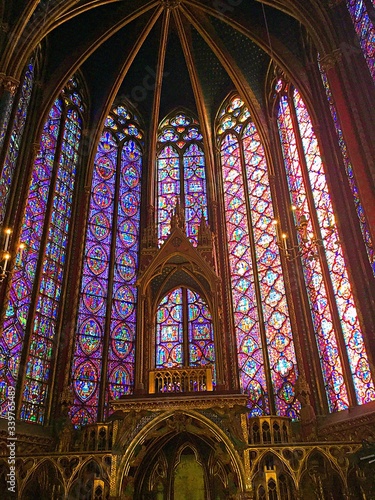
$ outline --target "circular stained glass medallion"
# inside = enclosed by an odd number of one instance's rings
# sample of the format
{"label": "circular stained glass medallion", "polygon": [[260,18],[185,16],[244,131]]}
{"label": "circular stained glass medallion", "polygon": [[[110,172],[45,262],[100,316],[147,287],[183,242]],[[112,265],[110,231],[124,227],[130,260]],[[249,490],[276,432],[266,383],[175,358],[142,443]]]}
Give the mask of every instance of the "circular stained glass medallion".
{"label": "circular stained glass medallion", "polygon": [[124,181],[127,186],[132,189],[136,187],[138,185],[139,181],[139,175],[138,170],[135,166],[131,164],[127,164],[123,169],[122,173]]}
{"label": "circular stained glass medallion", "polygon": [[91,311],[95,313],[99,311],[103,304],[104,300],[104,291],[100,283],[95,280],[91,280],[86,286],[84,290],[84,302],[87,308]]}
{"label": "circular stained glass medallion", "polygon": [[133,332],[131,328],[127,325],[123,323],[121,323],[114,329],[113,334],[112,347],[115,353],[118,357],[122,359],[126,358],[131,351],[133,346]]}
{"label": "circular stained glass medallion", "polygon": [[124,221],[119,224],[119,225],[118,229],[120,238],[122,242],[126,247],[130,247],[135,244],[137,240],[138,234],[136,227],[131,221]]}
{"label": "circular stained glass medallion", "polygon": [[122,197],[120,201],[122,209],[127,216],[130,217],[134,216],[137,213],[138,209],[139,202],[138,201],[138,197],[132,193],[128,193]]}
{"label": "circular stained glass medallion", "polygon": [[97,386],[98,375],[95,366],[89,361],[80,364],[75,371],[73,384],[77,395],[82,402],[89,400],[95,391]]}
{"label": "circular stained glass medallion", "polygon": [[96,185],[93,190],[93,197],[94,201],[99,207],[104,208],[108,208],[110,205],[112,201],[112,194],[109,186],[108,185],[102,182]]}
{"label": "circular stained glass medallion", "polygon": [[89,250],[87,254],[87,264],[92,273],[96,275],[100,275],[106,270],[108,262],[107,261],[107,256],[105,250],[99,245],[93,245]]}
{"label": "circular stained glass medallion", "polygon": [[117,312],[121,318],[125,319],[131,314],[134,309],[135,303],[134,295],[132,291],[129,287],[123,286],[116,291],[114,297],[115,307]]}
{"label": "circular stained glass medallion", "polygon": [[80,328],[79,343],[82,350],[86,355],[90,355],[97,350],[100,344],[101,340],[101,327],[94,319],[90,318],[82,323]]}
{"label": "circular stained glass medallion", "polygon": [[135,260],[133,256],[127,252],[124,252],[119,256],[117,260],[118,270],[120,275],[124,280],[128,282],[129,281],[135,276],[135,271],[136,265]]}
{"label": "circular stained glass medallion", "polygon": [[96,168],[97,172],[99,175],[103,180],[107,180],[111,178],[114,174],[115,173],[115,169],[113,163],[113,161],[106,155],[107,156],[102,156],[96,160]]}
{"label": "circular stained glass medallion", "polygon": [[92,234],[97,240],[101,241],[105,239],[109,235],[110,229],[110,223],[106,215],[100,212],[92,215],[89,224],[90,230]]}

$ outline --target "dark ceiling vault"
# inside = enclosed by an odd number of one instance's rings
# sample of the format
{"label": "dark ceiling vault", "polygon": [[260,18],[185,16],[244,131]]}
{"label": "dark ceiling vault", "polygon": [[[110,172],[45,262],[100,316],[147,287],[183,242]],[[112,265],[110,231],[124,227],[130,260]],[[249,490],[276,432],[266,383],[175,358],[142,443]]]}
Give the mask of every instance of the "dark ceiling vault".
{"label": "dark ceiling vault", "polygon": [[[127,1],[89,0],[73,1],[45,0],[40,2],[30,1],[26,8],[13,2],[13,10],[7,13],[7,22],[19,24],[19,37],[12,40],[13,54],[19,52],[18,67],[12,69],[13,73],[20,72],[33,48],[43,39],[46,47],[44,107],[46,112],[56,94],[72,74],[79,70],[87,87],[91,108],[90,126],[95,127],[104,117],[114,99],[125,96],[132,102],[146,125],[151,128],[173,109],[181,105],[203,119],[202,113],[212,124],[221,102],[231,90],[236,89],[259,114],[264,113],[265,86],[270,55],[290,74],[303,74],[301,24],[287,12],[287,7],[279,5],[274,8],[255,0],[139,0]],[[4,67],[12,57],[5,54],[2,63]],[[290,1],[292,11],[295,2]]]}

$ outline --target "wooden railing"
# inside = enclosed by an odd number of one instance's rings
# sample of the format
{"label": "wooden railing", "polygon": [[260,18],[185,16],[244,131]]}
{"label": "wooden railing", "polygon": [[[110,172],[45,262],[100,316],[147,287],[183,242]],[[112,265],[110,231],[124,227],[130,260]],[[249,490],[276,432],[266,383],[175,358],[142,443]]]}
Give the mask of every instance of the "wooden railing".
{"label": "wooden railing", "polygon": [[183,393],[194,392],[213,391],[212,374],[212,366],[207,366],[205,367],[187,367],[172,369],[162,369],[149,371],[149,394],[162,393]]}

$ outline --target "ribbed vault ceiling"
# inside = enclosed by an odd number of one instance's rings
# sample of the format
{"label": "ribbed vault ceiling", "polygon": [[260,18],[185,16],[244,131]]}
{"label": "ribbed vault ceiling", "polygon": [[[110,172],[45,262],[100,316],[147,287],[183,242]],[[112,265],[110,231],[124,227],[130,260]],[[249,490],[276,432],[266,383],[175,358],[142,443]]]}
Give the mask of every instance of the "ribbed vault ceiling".
{"label": "ribbed vault ceiling", "polygon": [[20,72],[31,52],[40,40],[44,40],[47,56],[44,68],[47,83],[43,95],[46,110],[59,90],[73,73],[79,70],[87,87],[90,104],[90,123],[94,125],[105,116],[111,103],[116,97],[125,96],[133,102],[147,127],[152,128],[174,108],[182,106],[212,123],[221,102],[231,90],[237,89],[261,121],[264,114],[265,86],[270,55],[290,74],[302,74],[301,24],[287,12],[263,4],[255,0],[72,0],[45,0],[41,2],[32,1],[26,2],[16,0],[8,13],[5,5],[4,20],[10,25],[18,23],[18,36],[9,41],[13,56],[4,54],[2,59],[3,71],[8,74]]}

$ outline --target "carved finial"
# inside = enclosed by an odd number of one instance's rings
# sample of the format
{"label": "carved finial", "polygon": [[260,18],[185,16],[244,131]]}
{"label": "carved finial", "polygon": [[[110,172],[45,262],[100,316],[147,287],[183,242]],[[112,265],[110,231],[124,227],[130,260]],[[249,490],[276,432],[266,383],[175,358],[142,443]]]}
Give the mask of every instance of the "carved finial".
{"label": "carved finial", "polygon": [[201,246],[212,246],[212,234],[204,216],[202,215],[198,231],[198,245]]}
{"label": "carved finial", "polygon": [[181,206],[179,202],[180,201],[177,201],[174,212],[173,213],[171,219],[171,229],[173,229],[177,227],[184,231],[185,231],[185,219],[184,210]]}

